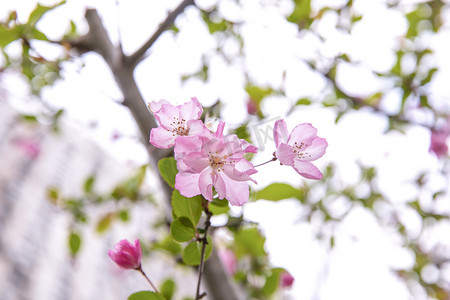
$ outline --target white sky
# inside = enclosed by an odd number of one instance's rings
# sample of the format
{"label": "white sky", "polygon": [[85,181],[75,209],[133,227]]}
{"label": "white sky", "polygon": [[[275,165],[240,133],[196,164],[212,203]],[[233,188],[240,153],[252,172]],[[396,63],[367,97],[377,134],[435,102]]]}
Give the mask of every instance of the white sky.
{"label": "white sky", "polygon": [[[408,25],[401,13],[386,9],[383,1],[355,0],[354,11],[365,15],[354,27],[353,34],[349,36],[336,29],[337,16],[331,13],[325,16],[316,29],[326,39],[324,43],[309,33],[298,40],[295,25],[285,23],[279,12],[287,15],[291,8],[289,0],[276,9],[260,7],[253,1],[245,1],[242,11],[229,0],[221,4],[225,15],[248,22],[241,29],[249,58],[245,63],[255,83],[279,86],[282,73],[286,69],[286,92],[288,99],[271,98],[266,100],[262,108],[268,119],[284,116],[292,104],[299,98],[323,95],[326,82],[295,57],[307,58],[316,57],[318,52],[324,57],[332,57],[337,53],[347,53],[352,60],[360,63],[355,66],[343,64],[338,70],[342,88],[354,95],[363,96],[369,95],[391,84],[374,76],[369,70],[384,72],[390,69],[395,60],[394,50]],[[331,255],[316,241],[311,226],[297,221],[302,208],[293,201],[270,203],[263,201],[246,205],[246,218],[259,221],[267,238],[267,247],[274,265],[287,268],[297,279],[290,293],[293,299],[410,299],[407,289],[389,271],[388,267],[397,264],[408,267],[412,264],[411,255],[393,243],[381,230],[375,219],[362,209],[353,211],[336,229],[336,247]],[[411,128],[405,135],[394,132],[382,135],[387,126],[385,118],[363,111],[349,113],[335,126],[333,111],[312,106],[298,110],[287,119],[288,128],[292,129],[298,123],[309,122],[319,129],[319,136],[326,137],[329,144],[326,155],[316,163],[321,168],[331,161],[339,165],[342,186],[359,181],[356,160],[368,166],[377,165],[379,172],[378,187],[398,203],[410,201],[418,191],[409,183],[423,170],[437,171],[440,165],[436,158],[428,153],[429,133],[424,128]],[[178,19],[176,24],[184,29],[176,37],[171,33],[163,34],[151,51],[151,56],[136,69],[136,79],[146,101],[164,98],[179,104],[196,95],[204,106],[212,105],[218,97],[224,102],[223,115],[229,126],[234,127],[246,118],[245,103],[247,97],[244,89],[245,79],[238,64],[228,65],[218,56],[210,61],[211,72],[209,85],[193,80],[182,86],[178,75],[197,72],[202,52],[214,50],[215,43],[198,17],[198,11],[189,7],[185,14]],[[108,69],[97,55],[89,54],[66,65],[62,80],[42,94],[53,105],[67,108],[69,120],[84,126],[95,120],[98,124],[89,134],[120,160],[130,160],[138,164],[146,162],[146,153],[136,140],[136,128],[127,111],[110,100],[120,101],[121,96]],[[180,1],[120,1],[118,10],[113,0],[97,1],[69,0],[65,5],[48,14],[38,26],[51,38],[58,39],[66,30],[67,20],[73,19],[81,32],[88,30],[83,19],[84,7],[97,7],[112,39],[116,42],[120,34],[126,52],[131,52],[142,44],[165,16],[169,7],[173,7]],[[449,26],[447,22],[442,33],[425,40],[435,51],[440,71],[432,86],[432,95],[448,100],[450,93],[448,81],[450,69]],[[303,180],[291,169],[273,164],[262,167],[255,177],[261,188],[275,180],[299,185]],[[35,4],[36,0],[7,1],[0,0],[0,16],[12,9],[18,9],[20,21],[25,21]],[[383,106],[390,111],[398,109],[399,95],[393,92]],[[255,164],[270,159],[274,148],[269,146],[254,158]],[[346,1],[314,1],[315,10],[327,5],[335,6]],[[111,136],[117,131],[128,137],[112,143]],[[230,40],[225,47],[232,54],[236,52],[236,45]],[[54,50],[41,45],[35,45],[44,54]],[[203,8],[218,1],[198,1]],[[16,78],[8,78],[10,85],[20,84]],[[449,105],[444,101],[440,104],[448,113]],[[24,93],[17,89],[11,92],[19,97]],[[450,213],[450,202],[441,209]],[[56,1],[41,1],[42,4],[52,4]],[[277,174],[275,178],[266,174]]]}

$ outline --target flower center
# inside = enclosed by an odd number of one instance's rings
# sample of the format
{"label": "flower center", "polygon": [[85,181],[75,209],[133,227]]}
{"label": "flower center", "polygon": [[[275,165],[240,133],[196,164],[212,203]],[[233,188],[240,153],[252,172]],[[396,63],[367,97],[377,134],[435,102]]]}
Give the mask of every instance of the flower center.
{"label": "flower center", "polygon": [[311,156],[309,153],[304,151],[308,146],[308,144],[303,143],[305,142],[300,142],[300,144],[299,144],[296,142],[294,142],[293,149],[295,155],[300,159],[304,159]]}
{"label": "flower center", "polygon": [[182,136],[187,136],[189,132],[189,128],[186,127],[186,121],[185,119],[181,119],[181,120],[177,117],[173,117],[173,120],[170,125],[172,128],[172,130],[167,130],[170,131],[171,131],[173,136],[177,136],[175,135]]}
{"label": "flower center", "polygon": [[213,153],[212,151],[209,151],[208,156],[208,160],[209,158],[210,165],[213,169],[218,171],[219,172],[224,169],[222,168],[227,165],[231,165],[235,163],[237,161],[231,160],[227,160],[228,156],[229,155],[225,155],[221,157],[219,156],[218,155],[219,152],[217,151]]}

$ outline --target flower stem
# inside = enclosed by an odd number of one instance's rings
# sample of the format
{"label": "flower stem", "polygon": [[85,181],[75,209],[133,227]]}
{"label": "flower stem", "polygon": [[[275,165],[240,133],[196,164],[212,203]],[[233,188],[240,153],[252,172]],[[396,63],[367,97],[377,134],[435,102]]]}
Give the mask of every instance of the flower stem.
{"label": "flower stem", "polygon": [[208,207],[209,203],[206,199],[202,199],[203,203],[204,211],[206,215],[205,223],[205,232],[203,238],[201,238],[202,245],[201,256],[200,264],[198,268],[198,280],[197,285],[196,296],[195,300],[198,300],[202,298],[207,294],[205,293],[200,294],[200,289],[202,276],[204,268],[205,254],[206,246],[208,242],[207,241],[207,236],[208,230],[211,224],[210,220],[213,214],[212,213],[209,209]]}
{"label": "flower stem", "polygon": [[157,289],[146,274],[145,273],[142,268],[143,267],[139,267],[139,269],[136,269],[141,272],[141,273],[146,279],[151,286],[155,292],[159,294],[158,290]]}
{"label": "flower stem", "polygon": [[276,161],[277,159],[278,158],[274,157],[270,160],[265,162],[254,166],[255,168],[266,164],[273,161]]}

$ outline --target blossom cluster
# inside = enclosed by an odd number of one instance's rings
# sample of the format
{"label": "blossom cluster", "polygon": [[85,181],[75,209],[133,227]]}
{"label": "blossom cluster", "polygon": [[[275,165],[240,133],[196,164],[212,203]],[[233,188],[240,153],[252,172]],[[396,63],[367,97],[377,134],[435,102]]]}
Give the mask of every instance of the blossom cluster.
{"label": "blossom cluster", "polygon": [[[175,106],[164,100],[156,101],[149,103],[149,107],[159,124],[158,128],[153,128],[150,134],[150,142],[154,147],[166,149],[174,146],[174,157],[177,162],[178,172],[175,179],[175,187],[184,197],[192,197],[201,194],[206,200],[213,201],[213,187],[219,199],[227,199],[231,205],[241,206],[248,201],[249,195],[248,181],[257,182],[250,177],[257,172],[254,165],[243,156],[247,153],[256,153],[258,148],[233,134],[224,135],[224,122],[220,121],[215,132],[212,131],[200,120],[203,110],[197,98],[193,97],[190,101],[181,105]],[[301,175],[310,179],[322,179],[322,173],[310,162],[321,157],[325,152],[327,145],[326,140],[317,136],[317,130],[309,123],[297,125],[289,135],[284,120],[280,120],[275,123],[274,138],[277,149],[274,160],[278,159],[282,165],[292,166]]]}

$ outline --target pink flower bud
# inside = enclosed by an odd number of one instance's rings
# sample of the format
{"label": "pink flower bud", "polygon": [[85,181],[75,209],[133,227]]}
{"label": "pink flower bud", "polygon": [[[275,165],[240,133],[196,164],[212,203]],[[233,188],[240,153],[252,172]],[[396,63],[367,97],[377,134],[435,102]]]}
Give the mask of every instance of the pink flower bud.
{"label": "pink flower bud", "polygon": [[128,240],[122,240],[115,245],[115,250],[109,250],[108,254],[113,261],[120,267],[124,269],[140,269],[141,265],[142,253],[140,242],[138,239],[136,239],[133,246]]}
{"label": "pink flower bud", "polygon": [[256,115],[258,111],[258,105],[256,101],[254,99],[250,98],[249,98],[247,102],[247,110],[248,114],[252,115]]}
{"label": "pink flower bud", "polygon": [[236,256],[232,250],[226,249],[227,250],[220,251],[219,254],[220,259],[224,267],[229,275],[233,276],[237,271],[237,266],[238,268]]}
{"label": "pink flower bud", "polygon": [[290,287],[292,286],[295,279],[294,278],[289,272],[285,271],[281,273],[280,278],[280,282],[279,282],[281,287],[286,288]]}

